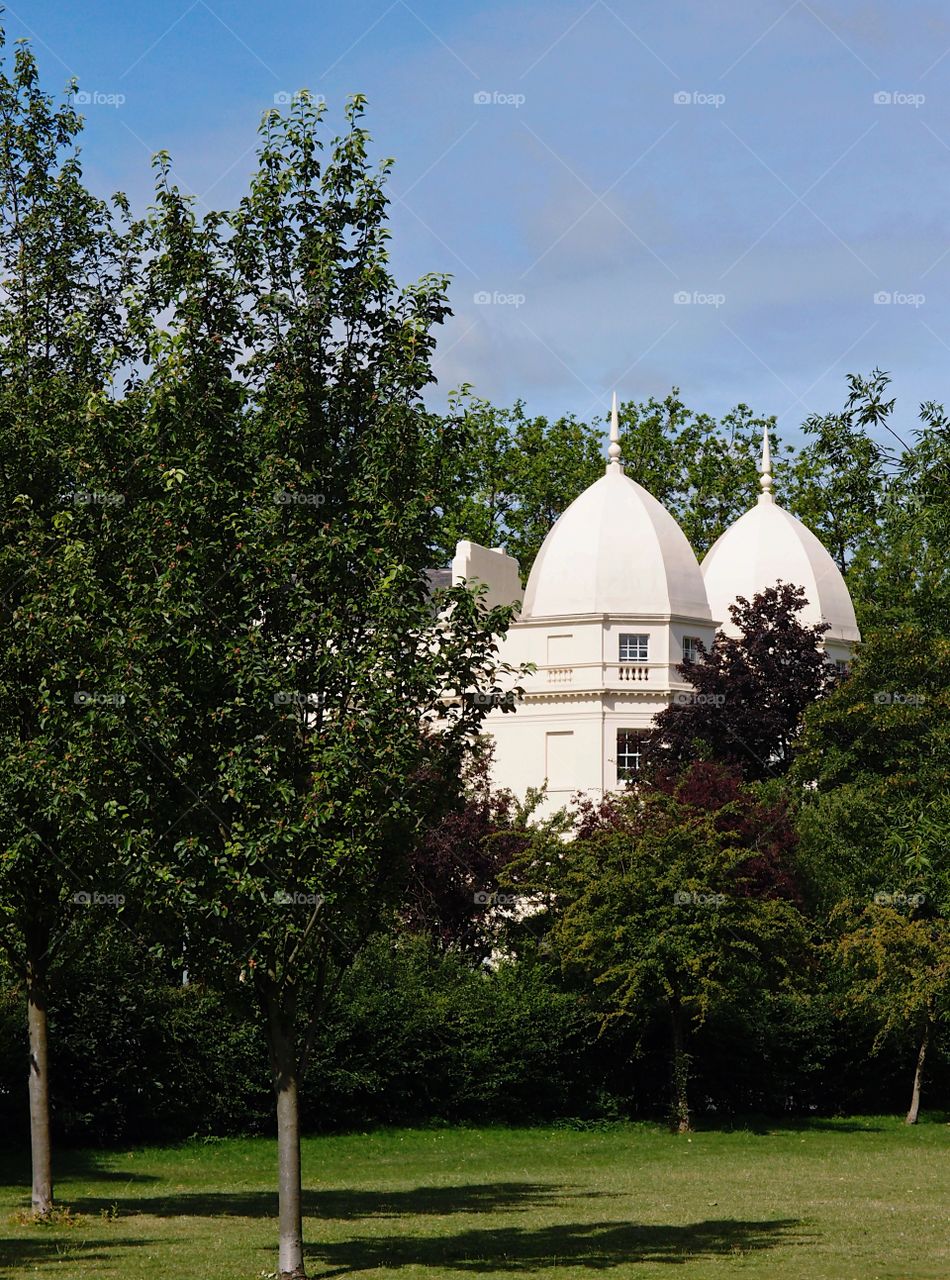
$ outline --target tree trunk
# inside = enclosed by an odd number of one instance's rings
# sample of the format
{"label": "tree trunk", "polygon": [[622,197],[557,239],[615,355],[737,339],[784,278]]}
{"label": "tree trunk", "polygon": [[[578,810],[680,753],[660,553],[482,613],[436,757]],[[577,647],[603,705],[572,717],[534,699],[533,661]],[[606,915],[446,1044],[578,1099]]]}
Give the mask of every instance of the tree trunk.
{"label": "tree trunk", "polygon": [[682,1009],[677,1002],[670,1006],[671,1028],[672,1062],[672,1123],[678,1133],[688,1133],[691,1129],[688,1101],[688,1081],[689,1059],[685,1046],[686,1034]]}
{"label": "tree trunk", "polygon": [[48,1032],[45,976],[40,962],[30,957],[27,962],[26,979],[28,1007],[29,1049],[29,1096],[32,1164],[32,1209],[37,1216],[49,1217],[53,1206],[52,1162],[50,1121]]}
{"label": "tree trunk", "polygon": [[906,1118],[906,1124],[911,1125],[917,1123],[918,1119],[923,1071],[925,1059],[929,1041],[930,1028],[929,1021],[925,1026],[919,1049],[914,1078],[911,1103]]}
{"label": "tree trunk", "polygon": [[282,1005],[278,994],[271,992],[265,997],[273,1078],[276,1100],[278,1147],[279,1237],[278,1280],[305,1280],[302,1233],[302,1191],[297,1062],[293,1013]]}

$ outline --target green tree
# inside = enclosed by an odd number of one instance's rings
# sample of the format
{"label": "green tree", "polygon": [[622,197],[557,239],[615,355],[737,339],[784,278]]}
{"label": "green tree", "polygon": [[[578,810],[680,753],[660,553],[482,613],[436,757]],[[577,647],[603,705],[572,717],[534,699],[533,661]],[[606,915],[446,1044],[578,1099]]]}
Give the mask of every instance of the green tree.
{"label": "green tree", "polygon": [[672,1119],[680,1133],[691,1127],[688,1087],[691,1033],[713,1013],[735,1005],[788,971],[801,935],[794,882],[787,867],[794,838],[783,802],[759,796],[731,772],[713,763],[697,763],[681,776],[581,811],[576,837],[566,845],[552,826],[542,827],[527,850],[515,859],[503,877],[547,911],[546,949],[558,960],[568,980],[586,989],[605,1029],[619,1021],[643,1031],[660,1020],[669,1035]]}
{"label": "green tree", "polygon": [[578,495],[603,474],[604,462],[601,428],[580,422],[570,415],[551,421],[543,417],[527,417],[522,402],[517,402],[512,415],[511,480],[517,498],[507,517],[506,550],[518,559],[525,580],[544,539],[555,521]]}
{"label": "green tree", "polygon": [[796,457],[789,480],[788,500],[797,515],[813,530],[844,573],[857,558],[865,566],[879,539],[879,523],[896,459],[894,449],[877,438],[894,432],[890,425],[895,400],[885,398],[888,387],[888,376],[876,368],[870,376],[848,375],[849,392],[843,410],[825,415],[813,414],[804,422],[804,432],[813,439]]}
{"label": "green tree", "polygon": [[457,540],[468,538],[488,546],[500,546],[519,560],[524,580],[551,525],[579,494],[603,472],[601,428],[581,423],[571,415],[551,421],[542,416],[529,417],[521,400],[504,410],[472,396],[466,386],[453,398],[445,425],[461,435],[461,449],[445,458],[444,501],[438,547],[442,560],[451,559]]}
{"label": "green tree", "polygon": [[935,1031],[947,1015],[950,969],[947,922],[950,905],[950,859],[947,854],[950,811],[946,798],[950,767],[950,643],[919,625],[905,624],[872,632],[857,654],[848,677],[830,697],[810,708],[792,777],[803,786],[801,857],[817,893],[817,907],[826,919],[830,948],[844,975],[848,997],[876,1023],[875,1051],[887,1041],[912,1040],[916,1059],[908,1123],[916,1121],[927,1052]]}
{"label": "green tree", "polygon": [[485,401],[472,396],[468,387],[450,396],[450,407],[445,422],[459,436],[459,447],[444,458],[445,472],[441,488],[445,495],[437,542],[433,550],[433,564],[440,565],[452,560],[458,540],[472,540],[490,548],[504,544],[507,536],[506,518],[516,498],[512,475],[511,411],[499,409]]}
{"label": "green tree", "polygon": [[187,931],[189,968],[209,981],[250,984],[258,998],[267,1032],[277,1114],[279,1193],[279,1274],[283,1280],[304,1276],[298,1094],[324,995],[392,906],[405,859],[426,820],[439,813],[486,708],[461,691],[493,688],[496,640],[511,612],[487,610],[463,587],[430,601],[426,577],[444,503],[445,455],[462,451],[462,431],[424,412],[419,393],[432,378],[433,329],[447,314],[444,278],[430,277],[398,289],[388,265],[385,182],[389,166],[371,168],[361,98],[349,103],[347,131],[322,155],[320,105],[302,93],[286,116],[271,111],[263,122],[258,171],[237,211],[196,221],[191,204],[169,182],[167,159],[160,156],[155,210],[143,235],[150,271],[133,298],[131,323],[149,344],[149,376],[137,391],[136,499],[129,507],[128,628],[129,734],[137,746],[135,803],[144,805],[153,838],[143,860],[151,871],[155,913],[165,915],[169,937]]}
{"label": "green tree", "polygon": [[626,473],[662,502],[681,525],[697,555],[702,557],[724,530],[749,508],[757,489],[757,467],[764,426],[770,427],[778,477],[780,483],[785,473],[781,445],[774,428],[774,419],[755,416],[749,407],[741,403],[718,420],[689,409],[680,401],[677,387],[663,401],[627,402],[619,407],[621,447]]}
{"label": "green tree", "polygon": [[950,936],[945,903],[928,906],[926,893],[913,891],[879,891],[876,901],[855,912],[852,902],[844,903],[832,914],[832,923],[841,929],[834,944],[838,960],[849,979],[848,996],[859,1008],[867,1009],[878,1026],[874,1047],[877,1051],[889,1037],[910,1037],[916,1052],[912,1089],[906,1124],[917,1123],[927,1051],[938,1022],[945,1020],[950,1009]]}
{"label": "green tree", "polygon": [[123,895],[116,849],[121,772],[104,763],[118,700],[109,638],[115,625],[116,577],[122,571],[111,540],[124,502],[99,431],[100,410],[110,381],[125,354],[119,309],[127,249],[107,207],[84,189],[75,141],[82,122],[68,102],[57,107],[41,87],[33,54],[21,43],[11,69],[0,74],[0,492],[0,595],[5,635],[0,657],[0,807],[4,836],[0,859],[0,939],[25,989],[29,1024],[29,1080],[34,1212],[48,1216],[53,1198],[49,1103],[48,1007],[57,971],[65,966],[63,947],[73,917],[85,907],[74,895],[99,893],[110,910]]}

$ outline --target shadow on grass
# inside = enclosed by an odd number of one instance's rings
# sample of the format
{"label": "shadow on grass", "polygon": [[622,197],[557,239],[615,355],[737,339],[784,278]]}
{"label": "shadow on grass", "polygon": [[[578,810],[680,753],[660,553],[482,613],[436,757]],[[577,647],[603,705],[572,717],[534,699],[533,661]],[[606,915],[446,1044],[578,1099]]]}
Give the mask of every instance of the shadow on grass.
{"label": "shadow on grass", "polygon": [[155,1243],[147,1240],[120,1238],[95,1241],[72,1238],[68,1235],[45,1235],[47,1228],[34,1228],[37,1234],[16,1238],[0,1237],[0,1275],[20,1275],[45,1264],[60,1265],[65,1262],[100,1263],[110,1258],[116,1249],[131,1249]]}
{"label": "shadow on grass", "polygon": [[570,1266],[572,1276],[580,1269],[604,1270],[631,1263],[683,1264],[711,1257],[734,1256],[771,1249],[785,1242],[801,1243],[804,1237],[792,1230],[801,1224],[797,1218],[771,1221],[709,1220],[679,1226],[610,1223],[565,1224],[534,1229],[507,1227],[470,1231],[444,1237],[364,1237],[305,1249],[309,1265],[324,1265],[315,1280],[329,1280],[356,1272],[426,1266],[443,1275],[448,1271],[467,1273],[525,1274],[554,1267]]}
{"label": "shadow on grass", "polygon": [[[55,1153],[55,1181],[78,1180],[87,1180],[91,1182],[124,1183],[155,1183],[161,1180],[159,1176],[107,1167],[116,1160],[114,1153],[77,1149],[65,1149]],[[24,1152],[0,1152],[0,1186],[25,1187],[28,1194],[31,1180],[29,1155],[28,1150]]]}
{"label": "shadow on grass", "polygon": [[729,1124],[723,1123],[712,1125],[701,1124],[696,1127],[703,1133],[746,1134],[752,1136],[781,1136],[785,1134],[818,1133],[839,1133],[843,1135],[859,1133],[880,1133],[885,1131],[885,1126],[872,1123],[830,1118],[787,1119],[749,1117]]}
{"label": "shadow on grass", "polygon": [[[305,1190],[302,1197],[304,1216],[322,1219],[350,1220],[372,1218],[396,1218],[406,1216],[503,1213],[548,1208],[577,1199],[612,1198],[613,1193],[579,1190],[557,1184],[503,1182],[467,1185],[420,1187],[404,1190]],[[181,1193],[168,1196],[116,1197],[120,1213],[166,1217],[189,1216],[277,1217],[277,1192],[245,1192]],[[91,1215],[110,1206],[114,1200],[87,1197],[71,1198],[72,1209]]]}

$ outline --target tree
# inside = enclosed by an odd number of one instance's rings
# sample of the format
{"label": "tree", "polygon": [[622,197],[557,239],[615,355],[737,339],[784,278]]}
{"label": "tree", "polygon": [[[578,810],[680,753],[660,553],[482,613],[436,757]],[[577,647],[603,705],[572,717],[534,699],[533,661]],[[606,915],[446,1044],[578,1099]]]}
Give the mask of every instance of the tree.
{"label": "tree", "polygon": [[525,580],[545,538],[556,520],[579,494],[603,474],[602,433],[600,427],[581,423],[570,414],[552,421],[540,416],[527,417],[522,402],[517,402],[512,417],[511,480],[517,499],[507,517],[506,550],[518,559]]}
{"label": "tree", "polygon": [[461,429],[424,412],[419,393],[431,379],[432,331],[447,314],[444,279],[432,276],[399,290],[388,269],[385,181],[390,164],[372,171],[360,97],[348,104],[348,130],[321,156],[321,106],[301,93],[286,116],[270,111],[263,121],[258,173],[236,212],[196,220],[192,206],[169,181],[167,157],[159,157],[156,202],[142,241],[149,268],[130,303],[130,323],[148,345],[149,372],[133,398],[136,501],[130,502],[125,663],[129,692],[128,734],[137,747],[135,803],[142,806],[153,839],[142,859],[151,876],[154,915],[165,919],[168,948],[187,931],[189,968],[210,982],[250,984],[259,1001],[267,1031],[277,1115],[279,1190],[279,1274],[283,1280],[304,1276],[298,1095],[322,1001],[372,930],[393,909],[407,857],[425,823],[438,817],[487,706],[459,695],[494,686],[497,641],[511,610],[488,610],[464,587],[448,589],[430,601],[426,575],[444,503],[445,457],[462,449]]}
{"label": "tree", "polygon": [[445,457],[445,476],[440,488],[445,492],[437,543],[433,548],[433,564],[440,565],[452,560],[458,540],[472,540],[488,547],[500,546],[506,541],[506,517],[517,499],[512,482],[512,455],[511,422],[514,411],[503,410],[471,395],[468,387],[464,386],[451,396],[446,424],[459,434],[460,447]]}
{"label": "tree", "polygon": [[429,934],[441,949],[458,951],[477,961],[486,960],[498,941],[491,921],[497,916],[499,875],[524,844],[529,806],[519,806],[511,791],[492,791],[490,779],[491,751],[486,749],[472,755],[452,808],[434,825],[425,831],[411,854],[408,866],[408,881],[400,911],[401,922],[408,931]]}
{"label": "tree", "polygon": [[450,558],[458,539],[472,539],[488,546],[501,546],[519,560],[524,580],[551,525],[569,504],[603,472],[601,428],[581,423],[570,415],[551,421],[542,416],[529,417],[521,400],[509,409],[498,408],[472,396],[466,386],[452,402],[445,424],[461,434],[462,445],[457,457],[447,457],[444,487],[446,499],[442,512],[439,547],[443,558]]}
{"label": "tree", "polygon": [[764,426],[768,426],[773,440],[777,476],[781,482],[786,468],[780,459],[783,449],[775,431],[774,419],[754,416],[750,408],[741,403],[718,420],[689,409],[680,401],[677,387],[663,401],[627,402],[619,407],[621,449],[626,473],[665,505],[680,524],[698,556],[702,556],[731,524],[747,509],[748,495],[756,489],[758,452]]}
{"label": "tree", "polygon": [[738,772],[713,763],[694,763],[684,774],[581,810],[575,839],[566,844],[551,828],[542,828],[524,853],[515,859],[503,878],[522,892],[539,895],[547,905],[545,944],[568,978],[587,992],[605,1028],[618,1021],[635,1025],[640,1033],[661,1018],[668,1028],[673,1123],[680,1133],[691,1128],[689,1096],[690,1034],[714,1012],[734,1004],[788,970],[800,933],[795,884],[789,865],[794,836],[784,802],[760,796],[742,782]]}
{"label": "tree", "polygon": [[848,375],[849,394],[842,412],[807,417],[803,429],[813,440],[799,454],[792,467],[787,494],[795,512],[816,533],[844,574],[855,559],[865,568],[879,541],[879,524],[888,493],[890,476],[896,462],[895,451],[874,436],[893,431],[889,422],[896,401],[884,398],[890,381],[887,375],[876,368],[867,378],[852,374]]}
{"label": "tree", "polygon": [[83,936],[70,923],[84,911],[114,910],[125,893],[114,852],[120,813],[117,791],[122,773],[106,763],[118,696],[111,681],[116,577],[121,570],[112,541],[123,503],[96,420],[109,383],[126,356],[119,309],[127,246],[106,205],[85,191],[75,143],[82,122],[68,102],[57,107],[40,86],[34,55],[21,43],[10,73],[0,73],[0,427],[0,587],[4,632],[0,661],[0,809],[5,837],[0,859],[0,941],[25,988],[29,1026],[29,1091],[33,1174],[32,1203],[35,1214],[48,1217],[54,1202],[50,1129],[48,1008],[57,967],[65,965],[64,939]]}
{"label": "tree", "polygon": [[917,1123],[927,1051],[937,1023],[946,1018],[950,1004],[950,935],[945,904],[928,908],[925,892],[879,892],[877,901],[855,911],[852,903],[842,903],[831,919],[842,929],[834,944],[838,958],[850,979],[848,994],[858,1007],[868,1008],[879,1027],[873,1049],[878,1050],[888,1036],[909,1035],[915,1048],[915,1067],[906,1124]]}
{"label": "tree", "polygon": [[806,600],[802,588],[780,582],[756,595],[751,602],[741,597],[730,608],[733,624],[741,631],[737,638],[718,631],[711,648],[698,645],[699,660],[678,666],[677,671],[692,684],[694,690],[676,696],[672,704],[657,715],[647,747],[646,769],[660,772],[676,767],[703,752],[718,761],[737,765],[749,780],[781,775],[789,766],[806,707],[832,689],[836,677],[819,646],[827,624],[804,626],[797,617]]}
{"label": "tree", "polygon": [[829,697],[809,710],[792,776],[803,788],[801,820],[803,860],[818,891],[818,905],[826,915],[830,946],[845,975],[849,999],[870,1016],[877,1026],[874,1051],[893,1039],[912,1039],[916,1060],[908,1123],[916,1121],[928,1045],[947,1011],[950,988],[950,936],[947,921],[950,904],[950,859],[946,853],[950,816],[946,795],[950,764],[950,646],[945,637],[907,624],[874,631],[862,646],[844,683]]}

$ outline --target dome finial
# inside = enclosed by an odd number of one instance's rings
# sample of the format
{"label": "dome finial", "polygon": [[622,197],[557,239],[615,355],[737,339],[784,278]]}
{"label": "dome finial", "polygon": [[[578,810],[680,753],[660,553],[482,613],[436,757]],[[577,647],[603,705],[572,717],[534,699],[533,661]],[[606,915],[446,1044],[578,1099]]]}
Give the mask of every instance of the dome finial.
{"label": "dome finial", "polygon": [[607,472],[609,473],[612,467],[623,471],[619,441],[619,421],[616,390],[613,392],[610,425]]}
{"label": "dome finial", "polygon": [[772,493],[773,482],[771,466],[771,459],[768,426],[766,422],[763,427],[763,440],[759,481],[761,490],[758,501],[762,503],[770,503],[774,501]]}

